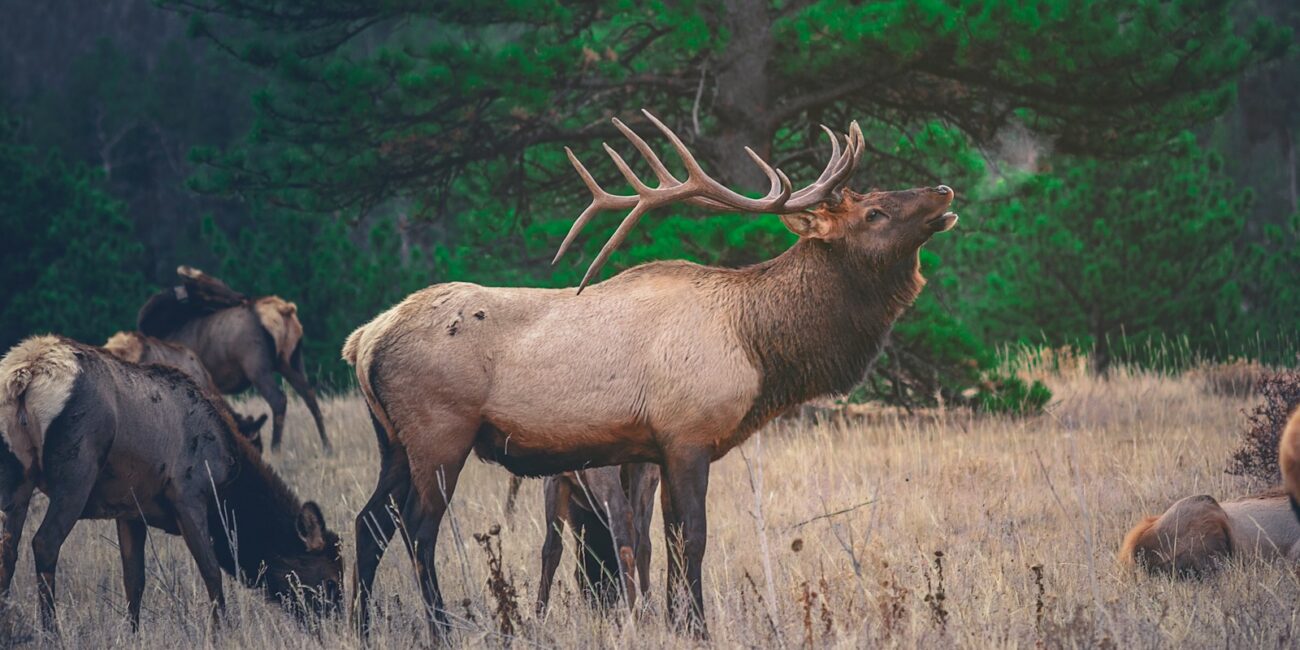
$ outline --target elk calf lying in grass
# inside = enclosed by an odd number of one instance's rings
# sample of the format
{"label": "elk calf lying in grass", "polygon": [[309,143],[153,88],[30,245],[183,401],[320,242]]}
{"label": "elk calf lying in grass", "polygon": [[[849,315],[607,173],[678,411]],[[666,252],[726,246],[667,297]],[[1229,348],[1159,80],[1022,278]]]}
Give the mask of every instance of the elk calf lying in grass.
{"label": "elk calf lying in grass", "polygon": [[544,489],[547,532],[541,555],[542,565],[536,609],[538,616],[543,615],[548,603],[554,576],[562,555],[561,528],[566,524],[574,535],[577,554],[576,580],[594,606],[612,606],[625,593],[629,606],[634,605],[638,592],[643,596],[648,592],[651,545],[649,530],[653,513],[653,498],[659,482],[659,469],[656,464],[632,463],[624,465],[569,472],[545,478]]}
{"label": "elk calf lying in grass", "polygon": [[1211,573],[1222,563],[1232,557],[1269,559],[1279,557],[1300,561],[1300,523],[1292,512],[1286,494],[1279,490],[1221,503],[1207,495],[1189,496],[1178,501],[1159,517],[1147,517],[1126,535],[1120,551],[1120,561],[1126,565],[1140,567],[1153,574],[1165,574],[1180,577],[1199,577]]}
{"label": "elk calf lying in grass", "polygon": [[57,337],[43,336],[24,340],[0,359],[0,434],[8,449],[0,449],[0,508],[4,515],[4,529],[0,536],[0,596],[6,595],[13,579],[17,548],[34,488],[50,497],[47,512],[32,540],[43,626],[51,630],[55,624],[55,574],[61,547],[79,519],[116,519],[131,624],[138,625],[145,575],[144,567],[147,526],[183,536],[217,611],[224,607],[221,570],[231,573],[250,586],[264,587],[268,599],[294,601],[300,614],[326,611],[339,605],[342,568],[337,536],[328,529],[316,503],[302,504],[236,430],[227,408],[178,370],[161,364],[144,366],[122,361],[102,350]]}
{"label": "elk calf lying in grass", "polygon": [[[114,334],[102,348],[119,358],[137,364],[160,364],[174,367],[188,375],[198,385],[216,398],[220,398],[221,394],[212,377],[196,354],[188,348],[139,333],[122,331]],[[268,417],[264,414],[256,418],[236,413],[232,407],[231,412],[240,433],[250,440],[260,452],[261,442],[258,432]]]}
{"label": "elk calf lying in grass", "polygon": [[1120,561],[1127,565],[1144,567],[1148,572],[1190,577],[1204,576],[1230,557],[1286,558],[1293,562],[1300,562],[1300,408],[1290,416],[1279,445],[1279,464],[1283,481],[1283,487],[1257,495],[1222,503],[1207,495],[1187,497],[1178,501],[1159,517],[1148,517],[1126,535],[1120,550]]}

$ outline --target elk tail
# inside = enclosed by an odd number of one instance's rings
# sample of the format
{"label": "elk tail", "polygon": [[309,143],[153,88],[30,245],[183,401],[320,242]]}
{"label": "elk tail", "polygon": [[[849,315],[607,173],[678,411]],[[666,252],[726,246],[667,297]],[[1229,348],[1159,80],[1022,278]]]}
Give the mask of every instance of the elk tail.
{"label": "elk tail", "polygon": [[1285,428],[1279,447],[1279,463],[1283,481],[1283,486],[1287,494],[1294,514],[1300,521],[1300,408],[1296,408],[1292,413]]}
{"label": "elk tail", "polygon": [[375,328],[373,321],[354,330],[347,338],[342,349],[342,358],[354,368],[359,388],[367,404],[381,454],[386,455],[392,443],[396,440],[394,427],[384,408],[381,398],[376,388],[375,375],[379,365],[375,348],[377,339],[381,334],[372,330],[383,328]]}
{"label": "elk tail", "polygon": [[0,429],[3,440],[27,471],[39,466],[45,429],[64,409],[80,371],[80,366],[75,348],[62,338],[47,335],[28,338],[9,350],[0,361]]}

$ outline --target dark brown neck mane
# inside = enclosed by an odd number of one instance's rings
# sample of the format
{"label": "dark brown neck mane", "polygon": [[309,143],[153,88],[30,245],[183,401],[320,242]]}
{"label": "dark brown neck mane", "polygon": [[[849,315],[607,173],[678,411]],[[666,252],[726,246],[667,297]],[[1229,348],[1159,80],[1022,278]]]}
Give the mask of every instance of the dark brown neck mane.
{"label": "dark brown neck mane", "polygon": [[226,572],[236,576],[247,585],[255,584],[266,567],[277,558],[298,555],[304,552],[305,547],[295,528],[295,522],[302,503],[261,458],[254,447],[232,430],[229,436],[236,459],[235,476],[224,485],[219,486],[217,496],[220,508],[210,509],[209,528],[220,565]]}
{"label": "dark brown neck mane", "polygon": [[741,426],[742,431],[752,431],[783,410],[822,395],[847,392],[860,382],[881,348],[896,318],[912,303],[924,284],[916,252],[888,262],[877,262],[849,252],[841,246],[816,240],[802,239],[779,257],[727,274],[718,298],[730,301],[736,321],[732,324],[745,346],[747,354],[761,373],[760,393]]}

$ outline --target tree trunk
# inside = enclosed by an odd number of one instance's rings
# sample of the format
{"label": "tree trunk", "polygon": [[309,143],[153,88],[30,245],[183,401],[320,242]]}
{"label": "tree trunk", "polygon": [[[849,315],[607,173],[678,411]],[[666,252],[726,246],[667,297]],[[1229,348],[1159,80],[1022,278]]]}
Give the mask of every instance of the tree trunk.
{"label": "tree trunk", "polygon": [[1292,214],[1300,212],[1300,181],[1297,177],[1298,172],[1297,167],[1295,133],[1289,128],[1283,128],[1281,135],[1281,141],[1284,157],[1288,166],[1289,178],[1289,192],[1290,206]]}
{"label": "tree trunk", "polygon": [[713,165],[711,172],[720,180],[739,190],[764,190],[767,186],[766,178],[743,150],[747,145],[769,162],[774,131],[769,114],[769,61],[774,48],[769,0],[725,0],[717,27],[727,35],[728,40],[725,48],[710,65],[716,87],[716,98],[712,112],[717,119],[716,132],[708,134],[701,145]]}

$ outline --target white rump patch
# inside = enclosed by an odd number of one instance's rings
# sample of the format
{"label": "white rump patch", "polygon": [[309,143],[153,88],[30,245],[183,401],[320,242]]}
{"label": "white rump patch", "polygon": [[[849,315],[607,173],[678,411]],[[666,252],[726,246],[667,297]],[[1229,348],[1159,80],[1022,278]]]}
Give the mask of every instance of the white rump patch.
{"label": "white rump patch", "polygon": [[271,336],[275,344],[277,356],[288,364],[303,335],[303,329],[296,315],[296,304],[282,299],[277,296],[268,296],[259,299],[253,304],[259,321]]}
{"label": "white rump patch", "polygon": [[[55,336],[34,336],[21,342],[10,350],[0,361],[0,430],[6,443],[26,469],[30,469],[39,459],[46,427],[61,413],[69,397],[80,369],[74,349]],[[26,403],[26,424],[20,420],[18,413],[20,403]]]}
{"label": "white rump patch", "polygon": [[103,348],[107,351],[120,359],[133,363],[139,363],[143,353],[143,343],[140,335],[134,332],[118,332],[108,339]]}

